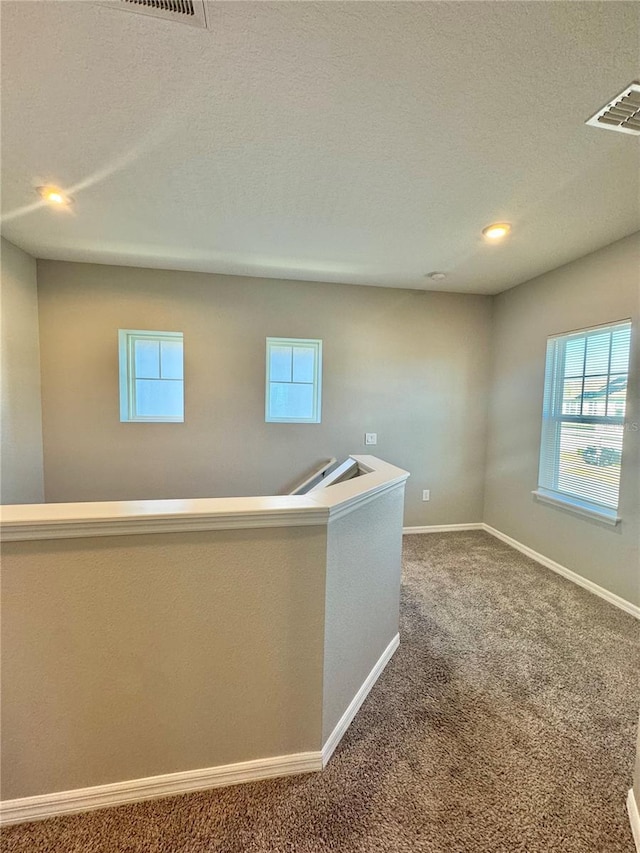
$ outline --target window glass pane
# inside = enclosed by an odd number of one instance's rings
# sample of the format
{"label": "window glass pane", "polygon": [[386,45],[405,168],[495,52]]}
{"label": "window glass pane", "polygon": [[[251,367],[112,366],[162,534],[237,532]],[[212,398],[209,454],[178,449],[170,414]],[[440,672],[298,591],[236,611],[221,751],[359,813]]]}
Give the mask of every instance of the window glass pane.
{"label": "window glass pane", "polygon": [[566,342],[565,353],[565,361],[564,374],[566,377],[573,376],[580,376],[583,374],[584,362],[585,337],[571,339]]}
{"label": "window glass pane", "polygon": [[313,417],[313,385],[308,384],[278,383],[270,382],[269,416],[273,418],[283,418],[308,419]]}
{"label": "window glass pane", "polygon": [[315,348],[310,347],[293,347],[293,382],[313,382],[314,376]]}
{"label": "window glass pane", "polygon": [[630,347],[630,327],[617,330],[612,334],[611,373],[622,373],[628,371]]}
{"label": "window glass pane", "polygon": [[587,344],[585,370],[585,375],[600,374],[605,374],[608,372],[609,356],[609,351],[611,336],[611,332],[604,332],[602,333],[590,335],[587,339]]}
{"label": "window glass pane", "polygon": [[167,380],[148,380],[136,380],[136,416],[157,416],[183,418],[183,383],[179,381]]}
{"label": "window glass pane", "polygon": [[270,380],[277,382],[290,382],[292,378],[292,346],[270,345],[269,351],[270,367]]}
{"label": "window glass pane", "polygon": [[[630,323],[625,322],[606,329],[587,330],[582,334],[550,339],[547,350],[539,481],[541,487],[555,491],[579,502],[584,501],[617,510],[624,430],[622,424],[610,422],[624,417],[630,342]],[[602,419],[603,423],[589,423],[593,418]],[[584,371],[580,367],[581,353],[584,357]],[[554,356],[557,351],[564,356],[557,361]],[[562,388],[561,400],[558,400],[558,385]]]}
{"label": "window glass pane", "polygon": [[160,343],[161,353],[161,375],[163,379],[183,379],[183,344],[180,339],[175,341],[163,341]]}
{"label": "window glass pane", "polygon": [[621,376],[611,376],[608,386],[607,409],[607,416],[624,417],[625,413],[626,391],[628,379],[627,375]]}
{"label": "window glass pane", "polygon": [[586,377],[584,384],[583,401],[582,414],[588,416],[604,416],[606,413],[606,403],[608,382],[606,377],[598,377],[592,378]]}
{"label": "window glass pane", "polygon": [[581,410],[582,378],[576,378],[574,379],[565,379],[563,386],[562,409],[562,414],[575,415],[581,414]]}
{"label": "window glass pane", "polygon": [[613,508],[617,508],[619,487],[623,430],[621,425],[565,424],[560,427],[560,448],[558,468],[557,490]]}
{"label": "window glass pane", "polygon": [[138,378],[159,378],[160,375],[159,344],[158,340],[152,340],[138,339],[134,341],[135,365],[135,376]]}

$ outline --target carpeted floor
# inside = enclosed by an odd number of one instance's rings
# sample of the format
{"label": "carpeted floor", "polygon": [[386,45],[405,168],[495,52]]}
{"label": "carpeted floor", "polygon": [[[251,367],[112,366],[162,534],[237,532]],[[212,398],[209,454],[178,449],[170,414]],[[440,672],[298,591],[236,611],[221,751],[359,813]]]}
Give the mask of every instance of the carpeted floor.
{"label": "carpeted floor", "polygon": [[130,853],[232,853],[336,851],[355,853],[424,851],[428,853],[634,853],[625,807],[626,794],[631,783],[640,680],[640,626],[631,617],[550,572],[482,532],[405,537],[401,645],[356,718],[324,773],[205,792],[7,828],[2,835],[4,853]]}

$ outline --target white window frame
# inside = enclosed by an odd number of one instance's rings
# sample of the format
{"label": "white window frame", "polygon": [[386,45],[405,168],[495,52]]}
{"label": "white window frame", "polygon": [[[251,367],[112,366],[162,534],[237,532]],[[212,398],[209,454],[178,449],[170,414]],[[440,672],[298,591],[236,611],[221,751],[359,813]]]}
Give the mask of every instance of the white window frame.
{"label": "white window frame", "polygon": [[[304,339],[268,337],[266,341],[266,371],[265,394],[265,423],[280,423],[313,424],[321,422],[322,372],[322,339]],[[271,381],[270,374],[270,350],[272,346],[280,346],[303,347],[314,350],[314,367],[313,382],[308,384],[313,384],[313,412],[310,418],[279,418],[270,416],[270,385]]]}
{"label": "white window frame", "polygon": [[183,417],[153,415],[153,416],[137,415],[136,410],[136,383],[134,350],[135,342],[139,340],[168,341],[180,341],[183,345],[183,359],[184,357],[184,337],[182,332],[121,329],[119,333],[119,377],[120,399],[120,422],[135,422],[158,423],[166,422],[177,423],[184,423],[184,379],[172,381],[182,382],[183,396]]}
{"label": "white window frame", "polygon": [[[568,340],[601,334],[606,331],[612,332],[623,327],[631,327],[631,320],[625,319],[615,322],[552,336],[547,339],[544,386],[543,412],[539,462],[538,487],[532,494],[540,501],[566,509],[576,514],[595,519],[606,524],[615,525],[621,521],[618,511],[619,507],[619,497],[615,508],[560,490],[558,485],[559,471],[560,435],[562,423],[619,425],[623,428],[622,439],[624,444],[624,429],[625,415],[562,414],[564,370],[564,355]],[[583,364],[582,380],[584,393],[585,368]],[[610,380],[611,356],[610,350],[608,376]],[[626,372],[630,369],[631,357]],[[584,397],[581,408],[584,411]]]}

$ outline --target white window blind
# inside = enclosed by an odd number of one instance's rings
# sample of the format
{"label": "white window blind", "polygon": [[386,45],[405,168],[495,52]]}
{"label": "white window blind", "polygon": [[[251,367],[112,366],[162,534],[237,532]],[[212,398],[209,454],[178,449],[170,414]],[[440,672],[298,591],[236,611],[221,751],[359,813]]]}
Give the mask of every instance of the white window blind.
{"label": "white window blind", "polygon": [[553,337],[547,343],[542,432],[539,474],[539,488],[546,497],[556,496],[578,508],[614,512],[618,507],[631,336],[631,323],[626,321],[615,324]]}
{"label": "white window blind", "polygon": [[119,330],[120,368],[120,420],[144,422],[182,422],[184,418],[183,343],[183,333],[133,330]]}
{"label": "white window blind", "polygon": [[321,386],[322,340],[267,338],[266,345],[266,387],[265,418],[266,422],[295,423],[319,423],[321,419]]}

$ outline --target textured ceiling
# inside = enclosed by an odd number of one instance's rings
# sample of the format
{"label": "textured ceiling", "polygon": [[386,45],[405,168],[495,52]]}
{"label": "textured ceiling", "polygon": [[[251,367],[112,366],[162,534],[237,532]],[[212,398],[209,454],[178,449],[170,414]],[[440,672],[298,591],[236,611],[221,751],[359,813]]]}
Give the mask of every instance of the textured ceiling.
{"label": "textured ceiling", "polygon": [[[640,74],[640,4],[625,2],[208,2],[209,31],[108,8],[85,0],[2,1],[2,231],[8,239],[39,257],[301,279],[486,293],[498,292],[622,237],[640,228],[638,139],[584,125],[585,120]],[[71,212],[54,211],[39,204],[34,187],[47,182],[67,187],[76,200]],[[496,219],[513,222],[513,236],[503,245],[485,245],[480,228]],[[423,276],[434,269],[447,272],[447,280],[433,284]]]}

